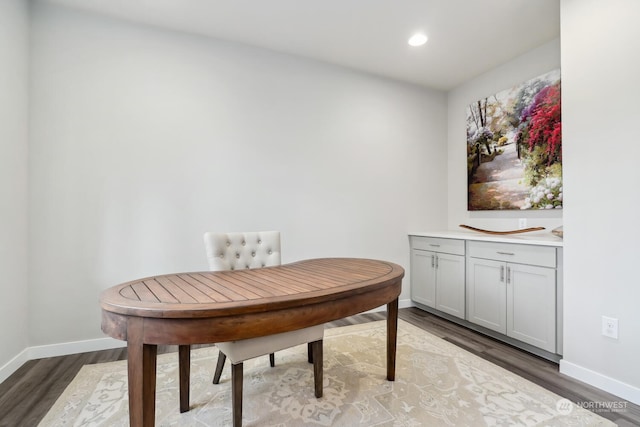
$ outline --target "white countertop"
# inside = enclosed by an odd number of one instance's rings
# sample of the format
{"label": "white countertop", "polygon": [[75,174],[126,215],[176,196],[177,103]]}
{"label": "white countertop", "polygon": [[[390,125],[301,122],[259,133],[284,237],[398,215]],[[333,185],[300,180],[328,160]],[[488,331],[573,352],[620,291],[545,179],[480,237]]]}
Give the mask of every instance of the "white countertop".
{"label": "white countertop", "polygon": [[519,234],[507,235],[493,235],[481,233],[480,232],[455,230],[456,231],[409,232],[409,236],[415,236],[469,240],[483,241],[505,243],[523,244],[544,246],[563,247],[563,239],[552,234],[550,230],[546,230]]}

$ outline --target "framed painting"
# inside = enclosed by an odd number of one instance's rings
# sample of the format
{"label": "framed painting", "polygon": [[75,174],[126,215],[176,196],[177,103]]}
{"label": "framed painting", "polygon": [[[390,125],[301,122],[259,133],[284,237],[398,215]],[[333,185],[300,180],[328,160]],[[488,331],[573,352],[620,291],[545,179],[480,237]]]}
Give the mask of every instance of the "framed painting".
{"label": "framed painting", "polygon": [[468,210],[561,209],[563,197],[562,174],[562,152],[560,74],[559,69],[534,78],[514,87],[476,101],[467,107],[467,161],[468,183]]}

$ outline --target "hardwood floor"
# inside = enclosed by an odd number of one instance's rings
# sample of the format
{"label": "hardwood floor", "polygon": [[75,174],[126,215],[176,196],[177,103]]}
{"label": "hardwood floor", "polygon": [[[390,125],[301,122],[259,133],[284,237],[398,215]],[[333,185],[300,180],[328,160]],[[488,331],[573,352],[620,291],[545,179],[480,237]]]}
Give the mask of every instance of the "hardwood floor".
{"label": "hardwood floor", "polygon": [[[616,412],[607,410],[595,411],[601,416],[613,421],[622,427],[633,426],[640,426],[640,407],[559,373],[558,365],[488,337],[484,336],[458,325],[415,308],[406,308],[399,311],[400,318],[493,363],[517,374],[553,392],[585,407],[597,405],[604,405],[608,402],[622,402],[626,407]],[[126,359],[126,348],[85,353],[29,361],[0,385],[0,427],[32,427],[38,424],[83,365]],[[329,328],[385,319],[385,313],[370,313],[352,317],[329,323]],[[177,351],[177,346],[159,347],[159,352]]]}

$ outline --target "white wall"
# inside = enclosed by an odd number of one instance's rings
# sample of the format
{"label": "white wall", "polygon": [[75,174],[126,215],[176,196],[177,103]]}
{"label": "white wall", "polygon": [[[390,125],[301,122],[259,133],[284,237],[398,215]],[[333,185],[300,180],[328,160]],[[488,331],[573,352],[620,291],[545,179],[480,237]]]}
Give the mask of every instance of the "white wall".
{"label": "white wall", "polygon": [[[30,346],[101,337],[98,298],[101,290],[121,282],[158,273],[207,269],[201,234],[207,230],[282,230],[284,262],[311,257],[336,256],[374,257],[397,262],[409,270],[408,230],[443,228],[446,223],[446,185],[428,185],[446,177],[446,99],[443,93],[247,46],[137,26],[36,3],[33,24],[32,133],[30,163],[30,287]],[[408,270],[401,298],[408,302]]]}
{"label": "white wall", "polygon": [[22,0],[2,0],[0,4],[0,153],[0,272],[0,333],[2,344],[0,348],[0,381],[4,380],[4,365],[22,364],[14,359],[27,345],[28,330],[27,325],[28,297],[27,280],[27,154],[28,132],[28,3]]}
{"label": "white wall", "polygon": [[517,85],[532,78],[552,70],[560,68],[560,40],[556,39],[467,82],[448,93],[448,228],[452,230],[461,230],[458,225],[465,224],[483,228],[499,230],[518,229],[518,218],[526,218],[528,227],[543,226],[549,230],[562,225],[562,211],[538,211],[534,210],[518,211],[467,211],[466,114],[468,105],[480,99]]}
{"label": "white wall", "polygon": [[[640,25],[640,2],[633,0],[613,0],[605,3],[597,0],[563,0],[561,4],[562,33],[563,132],[565,204],[565,274],[564,359],[561,364],[561,371],[601,387],[640,404],[640,370],[637,365],[640,355],[640,284],[638,273],[640,230],[638,226],[640,170],[640,140],[638,136],[638,119],[640,115]],[[619,340],[601,336],[601,315],[619,318]]]}

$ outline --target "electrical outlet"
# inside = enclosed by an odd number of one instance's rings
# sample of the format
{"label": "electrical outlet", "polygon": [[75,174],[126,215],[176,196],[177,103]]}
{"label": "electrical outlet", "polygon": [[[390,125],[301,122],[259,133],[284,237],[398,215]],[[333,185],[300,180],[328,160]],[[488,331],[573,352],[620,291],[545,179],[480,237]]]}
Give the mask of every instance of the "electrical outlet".
{"label": "electrical outlet", "polygon": [[521,229],[523,229],[527,227],[527,219],[525,218],[519,218],[518,224],[518,228]]}
{"label": "electrical outlet", "polygon": [[616,339],[618,339],[618,319],[605,316],[602,316],[602,335],[605,336]]}

